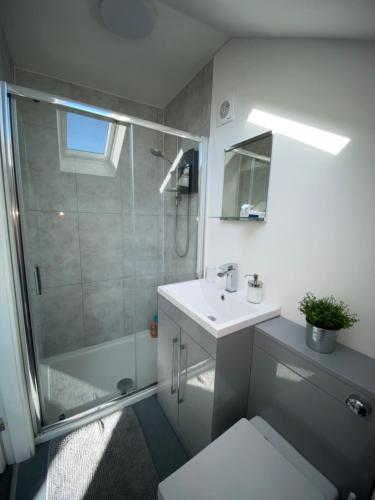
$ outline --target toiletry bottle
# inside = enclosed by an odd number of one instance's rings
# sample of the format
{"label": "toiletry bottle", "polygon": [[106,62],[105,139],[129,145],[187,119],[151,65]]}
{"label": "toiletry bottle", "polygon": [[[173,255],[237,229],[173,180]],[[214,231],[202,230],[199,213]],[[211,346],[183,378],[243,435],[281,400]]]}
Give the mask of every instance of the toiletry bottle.
{"label": "toiletry bottle", "polygon": [[153,317],[153,318],[150,325],[150,334],[152,338],[156,338],[158,335],[158,316],[155,314]]}
{"label": "toiletry bottle", "polygon": [[258,274],[248,274],[244,276],[247,277],[253,277],[254,279],[248,281],[247,301],[251,303],[255,303],[256,304],[261,303],[263,296],[263,282],[258,280],[259,276]]}

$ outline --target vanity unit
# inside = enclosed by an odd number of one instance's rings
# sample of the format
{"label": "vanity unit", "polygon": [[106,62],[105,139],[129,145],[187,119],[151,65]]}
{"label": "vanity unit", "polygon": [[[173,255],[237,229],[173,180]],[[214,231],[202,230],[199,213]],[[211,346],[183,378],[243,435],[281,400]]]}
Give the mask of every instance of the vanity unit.
{"label": "vanity unit", "polygon": [[247,302],[244,293],[230,293],[203,280],[161,286],[158,290],[158,312],[159,316],[158,341],[158,400],[170,422],[189,454],[194,455],[206,446],[240,418],[246,416],[248,396],[253,330],[255,324],[278,315],[280,311],[278,307],[268,303],[253,305]]}
{"label": "vanity unit", "polygon": [[368,500],[373,497],[375,473],[375,412],[375,360],[341,345],[331,354],[316,353],[306,346],[305,328],[281,317],[254,326],[248,413],[248,419],[242,418],[197,455],[159,484],[158,500],[189,500],[193,499],[222,500],[233,498],[240,500],[256,499],[279,500]]}

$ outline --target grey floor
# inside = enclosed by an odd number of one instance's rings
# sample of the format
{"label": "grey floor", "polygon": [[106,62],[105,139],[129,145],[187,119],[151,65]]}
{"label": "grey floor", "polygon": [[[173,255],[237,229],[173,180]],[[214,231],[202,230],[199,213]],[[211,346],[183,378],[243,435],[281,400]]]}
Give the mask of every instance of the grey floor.
{"label": "grey floor", "polygon": [[9,497],[11,485],[12,473],[12,468],[11,466],[7,466],[5,470],[1,475],[0,473],[0,498],[1,500],[6,499]]}
{"label": "grey floor", "polygon": [[[133,408],[135,412],[143,431],[144,437],[160,481],[182,466],[188,459],[187,455],[159,405],[156,396],[152,396],[134,405]],[[48,456],[48,443],[38,446],[34,457],[20,464],[18,468],[15,495],[15,500],[46,500],[46,487]],[[6,500],[6,497],[0,496],[1,500]]]}

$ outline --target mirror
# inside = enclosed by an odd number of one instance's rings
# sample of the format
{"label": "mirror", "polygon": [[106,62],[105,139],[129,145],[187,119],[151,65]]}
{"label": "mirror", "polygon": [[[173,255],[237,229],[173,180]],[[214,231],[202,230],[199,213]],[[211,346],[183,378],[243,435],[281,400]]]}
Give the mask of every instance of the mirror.
{"label": "mirror", "polygon": [[268,189],[270,172],[272,145],[272,132],[268,132],[225,149],[225,161],[223,195],[222,212],[221,219],[243,220],[258,220],[262,221],[266,219]]}

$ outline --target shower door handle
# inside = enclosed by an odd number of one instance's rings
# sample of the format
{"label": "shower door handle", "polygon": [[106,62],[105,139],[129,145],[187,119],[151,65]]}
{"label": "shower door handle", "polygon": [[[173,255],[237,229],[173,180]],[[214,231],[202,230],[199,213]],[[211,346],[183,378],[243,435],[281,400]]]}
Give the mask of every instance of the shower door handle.
{"label": "shower door handle", "polygon": [[34,272],[35,290],[37,295],[39,296],[42,294],[41,287],[40,275],[39,268],[38,266],[34,266]]}
{"label": "shower door handle", "polygon": [[171,383],[171,394],[175,394],[177,389],[175,385],[175,373],[177,372],[177,368],[176,363],[177,365],[177,359],[176,355],[177,351],[177,345],[178,339],[179,338],[175,337],[172,342],[172,361],[171,378],[172,382]]}

